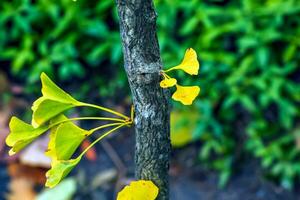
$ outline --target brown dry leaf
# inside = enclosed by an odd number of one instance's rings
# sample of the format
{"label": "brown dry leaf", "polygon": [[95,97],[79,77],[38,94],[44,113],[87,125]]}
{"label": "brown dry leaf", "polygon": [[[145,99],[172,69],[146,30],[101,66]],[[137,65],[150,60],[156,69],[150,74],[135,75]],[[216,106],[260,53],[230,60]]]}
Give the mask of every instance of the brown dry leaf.
{"label": "brown dry leaf", "polygon": [[46,181],[46,179],[45,174],[47,170],[45,169],[33,167],[26,166],[19,163],[13,163],[8,165],[8,172],[11,178],[15,179],[19,177],[22,178],[26,179],[32,182],[40,185],[44,185]]}
{"label": "brown dry leaf", "polygon": [[6,197],[7,200],[34,200],[36,196],[36,194],[34,190],[34,184],[26,179],[21,177],[22,178],[16,178],[11,180],[9,187],[10,187],[10,192]]}

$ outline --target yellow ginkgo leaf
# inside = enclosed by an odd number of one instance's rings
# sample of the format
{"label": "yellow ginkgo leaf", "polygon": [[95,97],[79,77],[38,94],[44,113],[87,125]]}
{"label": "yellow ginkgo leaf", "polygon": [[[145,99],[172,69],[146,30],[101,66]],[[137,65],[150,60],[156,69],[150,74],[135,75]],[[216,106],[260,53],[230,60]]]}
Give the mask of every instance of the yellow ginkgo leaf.
{"label": "yellow ginkgo leaf", "polygon": [[191,48],[190,48],[186,50],[184,57],[181,63],[181,64],[178,65],[166,71],[166,72],[177,69],[180,69],[191,75],[198,75],[199,65],[199,63],[197,59],[197,54],[195,50]]}
{"label": "yellow ginkgo leaf", "polygon": [[200,87],[196,86],[184,86],[176,85],[177,90],[176,91],[172,96],[173,99],[180,102],[185,105],[191,105],[196,97],[197,97],[200,91]]}
{"label": "yellow ginkgo leaf", "polygon": [[175,78],[167,78],[165,79],[160,82],[160,87],[165,88],[171,87],[175,85],[176,85],[177,81]]}
{"label": "yellow ginkgo leaf", "polygon": [[117,200],[155,200],[158,194],[159,190],[157,186],[151,181],[141,180],[137,181],[132,181],[129,186],[127,186],[118,193]]}

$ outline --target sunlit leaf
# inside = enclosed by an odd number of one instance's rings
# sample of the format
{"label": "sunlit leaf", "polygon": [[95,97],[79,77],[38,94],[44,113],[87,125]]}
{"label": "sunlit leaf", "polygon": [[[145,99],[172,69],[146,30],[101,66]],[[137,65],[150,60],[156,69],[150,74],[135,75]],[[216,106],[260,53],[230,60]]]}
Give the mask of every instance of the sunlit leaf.
{"label": "sunlit leaf", "polygon": [[191,75],[198,75],[199,67],[199,63],[197,59],[197,54],[195,50],[191,48],[190,48],[186,50],[183,61],[179,65],[174,67],[169,70],[166,71],[168,71],[176,69],[180,69]]}
{"label": "sunlit leaf", "polygon": [[[51,129],[50,131],[48,147],[47,151],[44,153],[48,156],[54,160],[56,159],[57,161],[57,155],[55,146],[56,138],[56,131],[60,122],[62,122],[68,118],[63,115],[62,114],[55,117],[50,120],[50,126],[52,126],[53,126]],[[58,124],[58,125],[54,126],[52,125],[56,125],[54,124]]]}
{"label": "sunlit leaf", "polygon": [[[56,138],[56,131],[59,125],[59,123],[64,121],[68,119],[67,117],[61,114],[55,117],[50,120],[50,126],[52,126],[53,126],[51,129],[50,131],[48,147],[47,151],[44,153],[48,156],[53,159],[56,159],[57,161],[57,155],[55,146]],[[55,126],[52,125],[58,124]]]}
{"label": "sunlit leaf", "polygon": [[177,81],[175,78],[167,78],[165,79],[160,82],[160,87],[165,88],[171,87],[175,85],[176,85]]}
{"label": "sunlit leaf", "polygon": [[8,154],[12,155],[20,151],[48,129],[48,127],[44,126],[38,127],[40,128],[35,128],[29,124],[26,123],[16,117],[12,117],[10,122],[9,125],[10,129],[10,133],[6,139],[6,144],[12,148]]}
{"label": "sunlit leaf", "polygon": [[44,97],[57,101],[68,104],[73,104],[75,105],[79,103],[78,101],[64,91],[60,88],[44,73],[41,74],[42,89],[42,93]]}
{"label": "sunlit leaf", "polygon": [[52,100],[41,97],[35,102],[32,108],[33,112],[32,120],[32,124],[34,127],[38,127],[48,121],[52,118],[65,111],[73,107],[75,107],[75,105],[71,104],[67,104]]}
{"label": "sunlit leaf", "polygon": [[51,169],[47,171],[46,175],[47,179],[46,186],[52,188],[58,184],[61,180],[69,174],[74,167],[78,164],[81,159],[81,156],[77,157],[79,158],[68,160],[56,160],[52,162],[52,164]]}
{"label": "sunlit leaf", "polygon": [[[89,136],[89,131],[82,129],[74,124],[73,122],[69,121],[60,124],[56,127],[51,130],[50,139],[48,147],[48,152],[47,150],[46,155],[50,156],[53,159],[62,160],[66,160],[70,159],[76,150],[85,138],[88,134]],[[55,121],[63,121],[67,120],[67,117],[60,115],[53,123],[55,123]]]}
{"label": "sunlit leaf", "polygon": [[32,124],[34,127],[38,127],[57,115],[73,107],[80,105],[80,102],[79,102],[72,97],[61,89],[51,81],[49,77],[44,73],[41,74],[42,88],[42,92],[43,96],[38,99],[34,102],[32,107],[33,113],[32,120]]}
{"label": "sunlit leaf", "polygon": [[196,86],[182,86],[176,85],[177,90],[176,91],[172,96],[173,99],[180,102],[185,105],[191,105],[196,97],[197,97],[200,91],[200,87]]}
{"label": "sunlit leaf", "polygon": [[117,200],[155,200],[158,194],[159,190],[157,186],[151,181],[140,180],[138,181],[132,181],[129,186],[127,186],[118,193]]}

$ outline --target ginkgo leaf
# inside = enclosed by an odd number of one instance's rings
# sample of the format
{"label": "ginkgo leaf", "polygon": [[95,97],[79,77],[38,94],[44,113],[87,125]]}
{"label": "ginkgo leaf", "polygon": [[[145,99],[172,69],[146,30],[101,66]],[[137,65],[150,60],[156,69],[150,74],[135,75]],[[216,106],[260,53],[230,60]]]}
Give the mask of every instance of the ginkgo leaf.
{"label": "ginkgo leaf", "polygon": [[78,164],[81,159],[81,156],[80,156],[75,159],[67,160],[54,160],[52,163],[51,169],[47,171],[46,175],[47,179],[45,186],[52,188],[58,184],[61,180],[69,174],[74,167]]}
{"label": "ginkgo leaf", "polygon": [[32,124],[35,128],[38,127],[57,115],[73,107],[81,105],[81,103],[72,97],[64,91],[61,89],[54,83],[51,80],[45,73],[42,73],[41,76],[42,88],[42,92],[43,96],[38,99],[34,102],[32,107],[33,113],[32,120]]}
{"label": "ginkgo leaf", "polygon": [[197,59],[197,54],[195,50],[191,48],[190,48],[186,50],[184,57],[181,63],[181,64],[178,65],[168,70],[165,72],[177,69],[180,69],[191,75],[198,75],[199,65],[199,63]]}
{"label": "ginkgo leaf", "polygon": [[[57,157],[55,145],[56,135],[56,131],[58,126],[60,121],[61,122],[62,122],[68,118],[61,114],[55,117],[50,120],[50,126],[52,126],[54,127],[51,128],[49,136],[48,148],[46,152],[44,153],[49,157],[53,159],[51,160],[55,160]],[[58,124],[58,125],[54,126],[52,125],[56,125],[54,124]]]}
{"label": "ginkgo leaf", "polygon": [[117,200],[155,200],[158,194],[159,190],[157,186],[151,181],[141,180],[137,181],[132,181],[129,186],[127,186],[118,193]]}
{"label": "ginkgo leaf", "polygon": [[63,112],[71,108],[76,107],[74,106],[76,105],[63,103],[42,97],[37,100],[34,103],[32,107],[33,112],[32,119],[32,126],[36,128],[40,126],[54,117]]}
{"label": "ginkgo leaf", "polygon": [[171,87],[175,85],[176,85],[177,81],[175,78],[166,78],[160,82],[160,87],[165,88]]}
{"label": "ginkgo leaf", "polygon": [[49,140],[48,147],[45,153],[45,155],[49,157],[53,160],[56,159],[57,156],[55,147],[56,132],[57,126],[56,126],[52,128],[51,129],[49,137]]}
{"label": "ginkgo leaf", "polygon": [[73,104],[75,105],[79,103],[79,102],[67,93],[60,88],[44,73],[41,74],[42,89],[42,93],[44,97],[60,102],[68,104]]}
{"label": "ginkgo leaf", "polygon": [[196,86],[182,86],[176,85],[177,90],[175,92],[172,96],[173,99],[180,102],[185,105],[191,105],[196,97],[197,97],[200,91],[200,87]]}
{"label": "ginkgo leaf", "polygon": [[15,154],[21,150],[46,131],[47,131],[48,127],[46,126],[42,126],[36,129],[32,126],[31,125],[24,122],[16,117],[12,117],[9,124],[10,129],[10,133],[7,137],[6,140],[6,144],[12,148],[9,153],[11,155]]}
{"label": "ginkgo leaf", "polygon": [[58,125],[58,126],[51,130],[50,139],[48,147],[48,152],[47,150],[46,155],[50,156],[53,159],[62,160],[66,160],[70,159],[76,150],[85,138],[86,136],[90,134],[90,132],[86,130],[82,129],[74,124],[73,122],[65,120],[69,119],[63,115],[59,115],[53,122],[50,123],[55,123],[61,121],[66,121]]}

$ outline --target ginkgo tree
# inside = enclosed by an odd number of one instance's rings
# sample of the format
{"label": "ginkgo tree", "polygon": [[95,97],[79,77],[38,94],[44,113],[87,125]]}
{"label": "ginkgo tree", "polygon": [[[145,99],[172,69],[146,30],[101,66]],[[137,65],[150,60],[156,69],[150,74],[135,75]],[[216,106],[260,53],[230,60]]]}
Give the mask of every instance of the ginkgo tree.
{"label": "ginkgo tree", "polygon": [[[124,57],[124,65],[129,81],[133,99],[133,106],[129,116],[105,107],[89,103],[82,102],[77,100],[54,83],[45,73],[41,73],[42,96],[35,101],[32,106],[32,119],[30,124],[16,117],[12,117],[9,124],[10,133],[6,139],[6,144],[11,147],[9,154],[12,155],[19,152],[43,134],[49,131],[49,141],[47,150],[45,154],[51,158],[51,167],[46,174],[47,180],[45,185],[50,188],[56,186],[63,178],[67,176],[80,161],[85,153],[93,146],[104,138],[123,127],[130,127],[134,125],[136,133],[136,152],[135,159],[137,180],[124,188],[118,195],[117,200],[123,200],[134,199],[139,200],[168,199],[168,176],[170,149],[170,127],[169,120],[170,116],[169,93],[171,87],[177,87],[171,98],[185,105],[191,105],[200,92],[199,86],[181,86],[176,79],[170,76],[171,71],[181,70],[190,75],[197,75],[199,68],[196,51],[191,48],[186,50],[183,61],[178,65],[163,71],[156,34],[156,16],[152,0],[116,0],[120,21],[120,26]],[[112,117],[96,116],[89,116],[70,118],[66,113],[70,110],[79,107],[86,107],[110,114]],[[80,120],[94,120],[101,121],[102,125],[86,130],[73,123]],[[87,137],[98,133],[103,132],[89,146],[77,155],[75,153],[80,145]]]}

